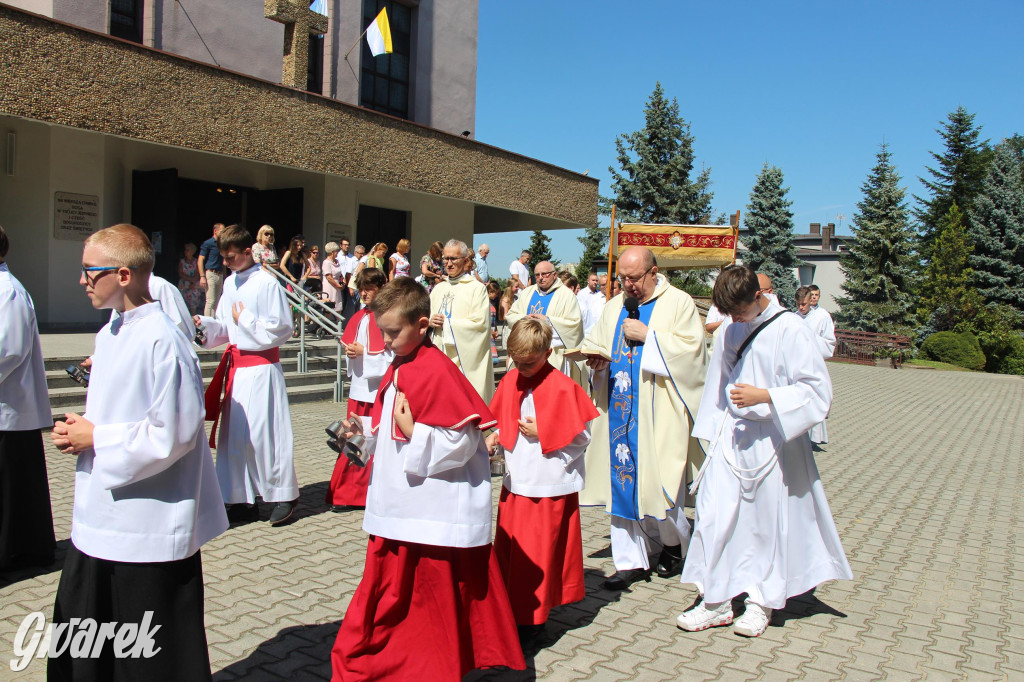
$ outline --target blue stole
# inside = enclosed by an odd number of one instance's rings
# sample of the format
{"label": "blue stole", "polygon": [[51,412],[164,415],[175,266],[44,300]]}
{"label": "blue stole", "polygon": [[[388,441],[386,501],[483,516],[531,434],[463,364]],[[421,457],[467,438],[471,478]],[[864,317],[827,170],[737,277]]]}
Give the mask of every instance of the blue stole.
{"label": "blue stole", "polygon": [[556,287],[552,286],[547,292],[541,292],[538,287],[532,296],[527,309],[527,315],[537,313],[546,315],[548,307],[553,297],[552,295]]}
{"label": "blue stole", "polygon": [[[627,310],[623,306],[616,324],[611,362],[609,366],[609,402],[608,413],[611,478],[611,514],[620,518],[638,520],[637,490],[636,486],[638,438],[637,420],[638,416],[638,387],[643,343],[631,348],[622,331],[623,321],[627,319]],[[652,299],[639,307],[639,321],[648,324],[654,307]]]}

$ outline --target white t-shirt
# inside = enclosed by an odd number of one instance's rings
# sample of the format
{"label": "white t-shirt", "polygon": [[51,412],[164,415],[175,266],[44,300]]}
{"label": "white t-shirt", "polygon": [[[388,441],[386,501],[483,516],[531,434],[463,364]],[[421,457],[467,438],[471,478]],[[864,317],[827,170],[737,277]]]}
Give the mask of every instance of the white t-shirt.
{"label": "white t-shirt", "polygon": [[524,286],[529,286],[530,281],[528,268],[517,259],[512,262],[509,269],[510,275],[519,277]]}

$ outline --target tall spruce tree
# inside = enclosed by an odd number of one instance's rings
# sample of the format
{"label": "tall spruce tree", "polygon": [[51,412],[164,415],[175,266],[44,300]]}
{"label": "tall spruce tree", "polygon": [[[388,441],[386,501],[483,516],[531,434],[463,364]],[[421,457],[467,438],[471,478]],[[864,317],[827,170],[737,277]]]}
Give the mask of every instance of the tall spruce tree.
{"label": "tall spruce tree", "polygon": [[786,197],[789,188],[783,187],[783,174],[780,168],[765,163],[755,182],[744,219],[744,223],[749,233],[745,241],[749,251],[744,256],[744,264],[767,275],[772,279],[774,290],[784,305],[792,306],[798,282],[792,269],[801,266],[793,240],[793,214],[789,207],[793,204]]}
{"label": "tall spruce tree", "polygon": [[964,215],[968,232],[972,232],[970,221],[970,211],[974,198],[979,192],[992,153],[987,140],[980,140],[981,128],[974,125],[975,116],[961,106],[948,115],[948,121],[941,123],[941,128],[936,130],[943,139],[945,149],[942,153],[930,152],[937,163],[937,168],[926,167],[932,179],[919,178],[927,188],[931,196],[927,199],[915,196],[918,206],[915,210],[915,216],[919,222],[921,255],[930,260],[932,247],[940,226],[952,204],[956,203]]}
{"label": "tall spruce tree", "polygon": [[1013,145],[1008,140],[996,146],[993,159],[970,213],[973,230],[974,252],[969,260],[974,272],[974,280],[986,301],[1009,304],[1020,311],[1024,311],[1024,185],[1019,160]]}
{"label": "tall spruce tree", "polygon": [[837,315],[837,325],[862,331],[906,334],[911,332],[914,314],[913,295],[916,263],[904,189],[899,187],[900,177],[892,163],[887,146],[884,142],[877,155],[877,162],[862,187],[864,196],[852,221],[853,237],[848,243],[848,251],[839,258],[846,280],[842,287],[846,295],[837,299],[841,307]]}
{"label": "tall spruce tree", "polygon": [[712,216],[710,169],[705,167],[694,178],[694,138],[690,131],[690,125],[680,115],[677,99],[668,101],[659,81],[645,107],[645,125],[641,130],[618,136],[616,140],[617,158],[622,173],[610,166],[617,209],[623,221],[650,223],[697,224],[709,222]]}
{"label": "tall spruce tree", "polygon": [[576,269],[576,275],[580,282],[584,283],[593,269],[593,261],[607,256],[609,229],[596,225],[585,229],[585,235],[576,239],[585,247]]}
{"label": "tall spruce tree", "polygon": [[973,285],[973,272],[967,264],[973,248],[964,224],[964,216],[954,202],[941,224],[934,245],[932,258],[925,270],[921,284],[918,314],[929,332],[953,330],[959,322],[974,319],[984,301]]}
{"label": "tall spruce tree", "polygon": [[536,230],[532,232],[530,245],[528,249],[531,255],[528,266],[531,272],[531,276],[537,264],[542,261],[550,261],[553,265],[557,266],[559,262],[552,257],[552,253],[550,249],[550,238],[542,230]]}

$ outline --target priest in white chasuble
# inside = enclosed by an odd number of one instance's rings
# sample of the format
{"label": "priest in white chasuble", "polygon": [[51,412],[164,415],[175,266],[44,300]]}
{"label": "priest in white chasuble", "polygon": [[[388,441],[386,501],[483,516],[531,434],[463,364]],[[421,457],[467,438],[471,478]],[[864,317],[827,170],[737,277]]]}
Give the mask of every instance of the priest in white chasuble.
{"label": "priest in white chasuble", "polygon": [[630,247],[619,258],[619,270],[624,292],[608,301],[597,324],[583,344],[582,351],[590,356],[588,363],[594,370],[594,397],[600,416],[592,422],[592,440],[586,454],[586,487],[580,494],[580,505],[603,505],[610,517],[612,552],[616,573],[604,583],[610,589],[624,589],[639,579],[647,579],[651,568],[647,553],[661,549],[656,571],[664,578],[678,574],[690,540],[690,525],[683,512],[687,485],[702,465],[705,451],[690,434],[703,389],[707,358],[703,325],[691,296],[673,287],[658,270],[654,254],[646,247]]}
{"label": "priest in white chasuble", "polygon": [[561,282],[553,265],[546,260],[535,265],[534,274],[537,283],[526,288],[513,303],[506,316],[507,326],[512,327],[520,319],[527,316],[546,322],[552,329],[552,351],[548,361],[583,387],[588,388],[588,374],[577,363],[564,359],[564,350],[579,348],[584,336],[581,310],[575,294]]}
{"label": "priest in white chasuble", "polygon": [[494,393],[495,387],[490,341],[490,305],[486,287],[467,271],[469,248],[463,241],[451,240],[443,248],[443,258],[447,279],[435,285],[430,294],[431,310],[430,326],[432,342],[457,365],[485,402],[489,402]]}

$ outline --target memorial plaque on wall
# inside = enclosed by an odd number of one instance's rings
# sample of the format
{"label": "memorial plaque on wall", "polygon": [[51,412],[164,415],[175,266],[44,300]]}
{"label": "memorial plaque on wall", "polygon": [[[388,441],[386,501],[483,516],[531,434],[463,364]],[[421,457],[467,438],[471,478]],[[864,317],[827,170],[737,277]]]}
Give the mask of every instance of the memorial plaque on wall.
{"label": "memorial plaque on wall", "polygon": [[326,238],[325,243],[334,241],[339,244],[343,239],[347,239],[351,241],[351,225],[330,223],[326,223]]}
{"label": "memorial plaque on wall", "polygon": [[95,195],[87,195],[62,192],[56,192],[54,207],[54,239],[84,241],[88,236],[99,229],[99,197]]}

